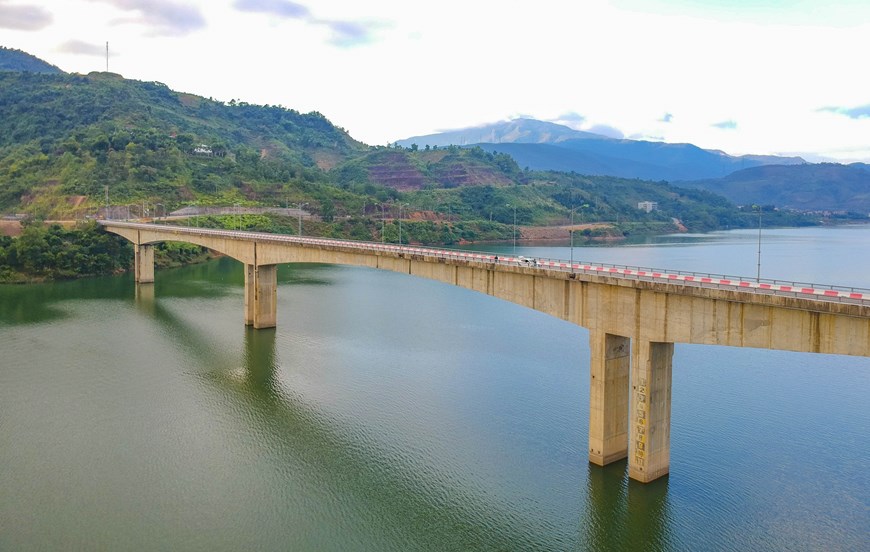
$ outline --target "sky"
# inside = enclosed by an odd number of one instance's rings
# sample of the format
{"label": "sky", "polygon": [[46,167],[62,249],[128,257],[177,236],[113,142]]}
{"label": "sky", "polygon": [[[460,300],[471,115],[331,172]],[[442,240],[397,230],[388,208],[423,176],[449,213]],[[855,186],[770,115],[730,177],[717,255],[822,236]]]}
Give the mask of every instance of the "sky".
{"label": "sky", "polygon": [[800,155],[811,161],[870,162],[870,0],[366,0],[0,0],[0,45],[23,50],[70,72],[106,71],[106,43],[109,43],[108,69],[130,79],[161,82],[173,89],[221,100],[285,106],[303,112],[318,111],[362,142],[376,146],[404,138],[524,117],[553,122],[614,137],[692,144],[733,154]]}

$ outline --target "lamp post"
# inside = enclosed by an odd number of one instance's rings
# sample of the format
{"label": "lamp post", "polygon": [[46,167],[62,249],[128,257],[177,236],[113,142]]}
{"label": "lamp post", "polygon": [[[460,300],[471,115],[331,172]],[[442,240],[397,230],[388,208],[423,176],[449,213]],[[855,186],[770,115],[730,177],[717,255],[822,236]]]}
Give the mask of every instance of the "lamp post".
{"label": "lamp post", "polygon": [[757,282],[760,282],[761,252],[761,239],[762,217],[762,209],[761,205],[758,205],[758,241],[757,264]]}
{"label": "lamp post", "polygon": [[386,243],[385,242],[385,205],[386,204],[382,203],[380,205],[382,209],[382,244]]}
{"label": "lamp post", "polygon": [[308,205],[308,203],[299,203],[298,206],[298,235],[302,237],[302,209],[303,207]]}
{"label": "lamp post", "polygon": [[398,244],[401,245],[402,243],[402,228],[401,224],[402,218],[402,213],[403,207],[408,207],[408,203],[404,204],[399,204],[399,208],[398,229]]}
{"label": "lamp post", "polygon": [[573,225],[574,227],[574,214],[577,206],[573,206],[571,210],[571,218],[569,234],[570,234],[570,262],[573,272],[573,261],[574,257],[573,255],[574,243],[573,238],[574,230]]}
{"label": "lamp post", "polygon": [[514,220],[513,225],[513,254],[516,255],[516,251],[517,229],[517,209],[516,205],[507,204],[506,207],[513,207]]}

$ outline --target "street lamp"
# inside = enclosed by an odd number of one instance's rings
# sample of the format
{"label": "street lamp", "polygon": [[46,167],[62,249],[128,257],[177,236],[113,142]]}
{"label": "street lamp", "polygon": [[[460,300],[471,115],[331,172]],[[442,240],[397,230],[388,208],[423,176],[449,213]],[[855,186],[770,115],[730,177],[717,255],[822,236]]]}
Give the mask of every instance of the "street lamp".
{"label": "street lamp", "polygon": [[762,209],[761,205],[753,206],[758,208],[758,241],[757,264],[757,282],[760,282],[761,253],[761,239],[762,217]]}
{"label": "street lamp", "polygon": [[402,217],[402,211],[403,207],[408,207],[408,206],[407,202],[406,204],[399,204],[399,208],[398,229],[398,244],[401,245],[402,243],[402,229],[401,225]]}
{"label": "street lamp", "polygon": [[517,209],[516,205],[507,204],[506,207],[513,207],[514,216],[513,229],[513,254],[516,255],[516,251],[517,229]]}
{"label": "street lamp", "polygon": [[308,203],[299,203],[298,206],[298,235],[302,237],[302,209],[303,207],[308,205]]}
{"label": "street lamp", "polygon": [[570,262],[573,272],[573,255],[574,243],[573,238],[574,230],[573,225],[574,227],[574,214],[577,206],[573,206],[571,210],[571,219],[569,232],[570,236]]}

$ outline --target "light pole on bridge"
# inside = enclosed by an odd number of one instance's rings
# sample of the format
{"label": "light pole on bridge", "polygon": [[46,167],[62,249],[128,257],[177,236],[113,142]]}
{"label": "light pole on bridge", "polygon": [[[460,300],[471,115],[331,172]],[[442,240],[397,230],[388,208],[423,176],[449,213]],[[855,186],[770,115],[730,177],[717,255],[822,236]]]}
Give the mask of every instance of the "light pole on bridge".
{"label": "light pole on bridge", "polygon": [[761,239],[762,217],[762,206],[758,204],[758,239],[757,262],[757,282],[760,282],[761,252]]}
{"label": "light pole on bridge", "polygon": [[517,208],[515,204],[507,204],[506,207],[513,207],[513,254],[516,255],[516,251],[517,229]]}
{"label": "light pole on bridge", "polygon": [[302,209],[303,207],[308,205],[308,203],[299,203],[298,206],[298,235],[302,237]]}

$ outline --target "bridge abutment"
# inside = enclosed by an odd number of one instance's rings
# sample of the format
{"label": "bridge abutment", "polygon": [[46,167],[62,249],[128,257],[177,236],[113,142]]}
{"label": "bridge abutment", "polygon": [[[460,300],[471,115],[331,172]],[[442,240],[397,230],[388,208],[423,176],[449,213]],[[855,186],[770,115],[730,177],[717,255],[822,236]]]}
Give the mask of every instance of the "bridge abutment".
{"label": "bridge abutment", "polygon": [[141,284],[150,283],[154,282],[154,244],[134,244],[134,262],[135,282]]}

